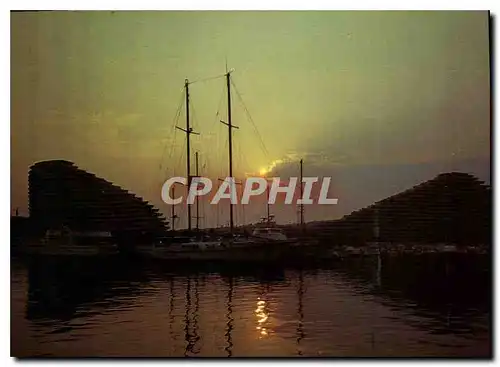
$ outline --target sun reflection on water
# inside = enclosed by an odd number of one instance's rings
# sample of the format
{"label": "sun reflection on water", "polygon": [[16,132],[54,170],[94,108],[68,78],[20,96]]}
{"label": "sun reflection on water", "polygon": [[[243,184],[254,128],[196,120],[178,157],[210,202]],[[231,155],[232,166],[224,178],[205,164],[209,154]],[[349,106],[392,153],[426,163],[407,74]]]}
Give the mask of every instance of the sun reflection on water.
{"label": "sun reflection on water", "polygon": [[259,332],[259,338],[263,337],[268,336],[268,331],[266,327],[265,326],[266,321],[267,321],[269,316],[267,311],[266,308],[266,301],[260,299],[260,297],[259,296],[257,303],[257,307],[255,311],[255,312],[257,319],[257,324],[256,328]]}

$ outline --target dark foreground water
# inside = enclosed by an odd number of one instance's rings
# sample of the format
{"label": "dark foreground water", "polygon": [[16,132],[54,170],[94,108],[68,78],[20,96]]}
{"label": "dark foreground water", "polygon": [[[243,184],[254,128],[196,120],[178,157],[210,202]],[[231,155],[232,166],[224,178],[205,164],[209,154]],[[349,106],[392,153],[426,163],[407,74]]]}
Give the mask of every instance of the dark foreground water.
{"label": "dark foreground water", "polygon": [[321,268],[295,269],[244,267],[229,269],[215,266],[193,269],[165,264],[144,264],[123,260],[105,264],[94,262],[76,264],[52,260],[12,260],[11,349],[12,356],[120,356],[215,356],[219,357],[260,356],[432,356],[445,357],[456,356],[489,357],[491,353],[490,309],[491,289],[489,260],[485,258],[458,258],[436,256],[351,260]]}

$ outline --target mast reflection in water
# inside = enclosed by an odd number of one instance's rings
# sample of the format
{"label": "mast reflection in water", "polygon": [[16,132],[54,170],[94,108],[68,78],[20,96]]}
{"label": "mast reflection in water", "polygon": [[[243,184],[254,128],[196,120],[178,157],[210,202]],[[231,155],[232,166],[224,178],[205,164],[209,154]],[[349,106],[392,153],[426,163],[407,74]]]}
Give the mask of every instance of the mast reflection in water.
{"label": "mast reflection in water", "polygon": [[232,349],[233,345],[231,336],[233,325],[234,320],[232,314],[232,307],[233,285],[233,279],[231,276],[228,281],[227,300],[227,311],[226,315],[227,319],[226,326],[226,334],[225,332],[226,340],[226,345],[225,350],[227,353],[227,357],[232,357]]}
{"label": "mast reflection in water", "polygon": [[213,356],[217,357],[266,356],[465,356],[487,357],[491,355],[491,289],[489,259],[481,256],[465,259],[410,257],[405,259],[377,258],[344,261],[329,268],[315,269],[236,269],[175,269],[147,264],[143,267],[131,263],[101,264],[67,264],[56,261],[44,262],[12,261],[12,356],[124,356]]}

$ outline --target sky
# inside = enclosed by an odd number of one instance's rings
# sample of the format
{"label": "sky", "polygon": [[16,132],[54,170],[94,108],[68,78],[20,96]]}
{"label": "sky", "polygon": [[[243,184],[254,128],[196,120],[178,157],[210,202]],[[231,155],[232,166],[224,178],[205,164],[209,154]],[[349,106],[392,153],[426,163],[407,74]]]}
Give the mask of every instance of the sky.
{"label": "sky", "polygon": [[[171,208],[161,201],[161,186],[167,177],[185,174],[185,137],[174,126],[185,127],[184,80],[190,79],[190,109],[193,128],[201,134],[191,136],[193,172],[195,150],[200,154],[200,174],[215,178],[227,177],[227,128],[218,121],[228,119],[224,74],[227,66],[232,72],[232,122],[240,128],[233,131],[235,176],[239,179],[257,173],[283,177],[298,176],[299,160],[304,158],[304,176],[332,176],[331,194],[339,200],[338,205],[306,207],[306,220],[334,219],[430,179],[443,172],[464,171],[490,182],[490,113],[489,14],[485,12],[357,12],[341,11],[279,12],[164,12],[61,12],[11,13],[11,210],[28,215],[27,176],[30,165],[41,160],[66,159],[145,198],[168,216]],[[203,204],[203,226],[212,226],[227,221],[227,204],[216,209]],[[238,223],[254,221],[266,213],[264,202],[237,209]],[[296,220],[296,207],[277,205],[271,209],[280,224]],[[184,216],[185,208],[179,207],[178,214]],[[186,225],[182,218],[178,226]]]}

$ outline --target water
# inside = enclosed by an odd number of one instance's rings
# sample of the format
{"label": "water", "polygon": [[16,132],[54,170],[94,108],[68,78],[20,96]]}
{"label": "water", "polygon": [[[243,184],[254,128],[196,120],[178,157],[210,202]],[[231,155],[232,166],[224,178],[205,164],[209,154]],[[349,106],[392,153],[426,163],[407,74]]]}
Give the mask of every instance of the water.
{"label": "water", "polygon": [[385,356],[462,356],[487,357],[491,356],[490,307],[490,278],[487,261],[446,259],[374,259],[352,260],[327,267],[310,269],[248,268],[222,269],[215,266],[197,270],[165,264],[142,264],[125,259],[105,265],[101,263],[77,264],[52,260],[39,261],[12,260],[11,354],[18,357],[31,356],[163,357],[168,356],[232,357],[255,356],[335,356],[342,357]]}

